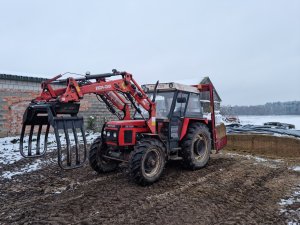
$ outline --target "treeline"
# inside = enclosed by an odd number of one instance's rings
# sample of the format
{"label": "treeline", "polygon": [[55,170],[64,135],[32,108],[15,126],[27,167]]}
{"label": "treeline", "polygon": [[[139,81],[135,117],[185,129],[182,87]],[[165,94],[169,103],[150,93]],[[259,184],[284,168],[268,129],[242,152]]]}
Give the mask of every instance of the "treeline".
{"label": "treeline", "polygon": [[292,101],[288,102],[279,102],[267,103],[263,105],[245,106],[221,106],[221,113],[224,115],[300,115],[300,101]]}

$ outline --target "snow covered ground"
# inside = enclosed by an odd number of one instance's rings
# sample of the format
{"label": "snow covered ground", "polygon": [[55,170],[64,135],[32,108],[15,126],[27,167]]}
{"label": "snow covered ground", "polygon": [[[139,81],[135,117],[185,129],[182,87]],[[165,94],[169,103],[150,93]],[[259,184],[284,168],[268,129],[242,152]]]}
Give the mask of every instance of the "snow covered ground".
{"label": "snow covered ground", "polygon": [[263,123],[268,122],[279,122],[283,123],[294,124],[295,125],[295,129],[300,129],[300,115],[274,115],[270,116],[238,116],[238,117],[240,120],[241,124],[246,125],[246,124],[259,125],[263,125]]}
{"label": "snow covered ground", "polygon": [[[280,159],[270,159],[257,156],[249,155],[234,153],[226,153],[226,155],[228,155],[233,158],[235,157],[239,157],[248,159],[249,160],[253,160],[255,161],[254,165],[260,164],[265,166],[273,168],[277,168],[279,165],[283,163],[284,162]],[[293,168],[289,168],[292,170],[294,170],[294,166]]]}
{"label": "snow covered ground", "polygon": [[295,171],[300,172],[300,166],[293,166],[295,167],[291,167],[290,169]]}
{"label": "snow covered ground", "polygon": [[[19,151],[19,135],[14,137],[10,137],[0,138],[0,168],[1,170],[0,177],[10,179],[14,176],[34,171],[42,168],[42,160],[38,159],[32,159],[29,163],[18,169],[18,171],[1,171],[2,165],[6,165],[14,163],[22,159],[22,157]],[[47,152],[50,152],[56,150],[56,143],[54,134],[49,134],[48,139],[48,145]],[[101,135],[100,133],[86,132],[86,139],[88,144],[92,143],[94,139]],[[43,148],[43,142],[44,138],[41,134],[41,152]],[[65,146],[65,140],[61,137],[62,146]],[[74,140],[74,137],[70,136],[71,144]],[[24,143],[24,150],[26,153],[26,143]],[[34,149],[35,145],[33,141],[33,152],[35,152]],[[33,140],[37,139],[33,136]],[[79,135],[79,140],[81,139]]]}
{"label": "snow covered ground", "polygon": [[25,165],[25,166],[21,168],[17,171],[3,171],[1,177],[5,178],[10,179],[14,176],[16,175],[20,175],[25,173],[29,173],[30,172],[35,171],[42,168],[42,161],[39,159],[35,160],[35,161]]}
{"label": "snow covered ground", "polygon": [[[300,207],[299,209],[300,201],[300,185],[298,185],[294,190],[292,194],[288,197],[281,199],[279,203],[281,210],[280,208],[280,213],[283,214],[285,214],[286,217],[294,218],[300,218]],[[291,225],[298,225],[299,220],[297,219],[295,220],[297,221],[289,221],[288,224]]]}

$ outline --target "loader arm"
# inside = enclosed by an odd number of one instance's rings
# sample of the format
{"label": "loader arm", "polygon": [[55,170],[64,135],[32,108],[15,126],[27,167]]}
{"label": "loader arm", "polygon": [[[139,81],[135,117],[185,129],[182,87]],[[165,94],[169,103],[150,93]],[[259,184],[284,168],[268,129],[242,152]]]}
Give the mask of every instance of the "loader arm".
{"label": "loader arm", "polygon": [[[54,90],[51,84],[54,83],[61,83],[62,81],[55,82],[59,76],[55,77],[48,82],[47,81],[42,83],[42,91],[39,97],[33,100],[36,102],[41,102],[58,101],[61,103],[80,102],[84,95],[89,94],[96,94],[110,101],[104,103],[107,104],[112,103],[113,106],[124,112],[124,120],[133,118],[130,117],[130,108],[126,99],[126,98],[135,106],[139,105],[140,106],[149,113],[147,123],[152,133],[155,133],[155,128],[153,125],[153,116],[155,119],[156,113],[155,103],[150,100],[147,95],[137,82],[133,79],[132,74],[125,72],[120,72],[113,70],[115,72],[111,74],[88,75],[85,79],[80,78],[77,80],[71,77],[64,80],[66,83],[66,88],[61,88]],[[97,82],[90,82],[87,84],[79,85],[79,81],[90,80],[95,78]],[[117,76],[122,75],[121,79],[106,81],[106,77]],[[141,112],[140,108],[136,108],[139,113]],[[112,105],[106,105],[109,107]]]}
{"label": "loader arm", "polygon": [[[130,73],[113,70],[113,73],[91,75],[87,75],[83,78],[74,78],[70,77],[63,80],[57,80],[62,76],[59,75],[49,80],[42,82],[41,86],[42,90],[39,96],[32,100],[32,101],[24,113],[23,124],[20,140],[20,148],[21,154],[25,157],[33,157],[43,155],[47,149],[47,140],[50,124],[54,129],[58,151],[58,161],[61,168],[68,169],[75,168],[81,166],[86,158],[86,143],[83,125],[83,118],[77,116],[80,102],[86,94],[94,94],[102,100],[106,104],[107,108],[121,120],[128,120],[133,119],[130,112],[132,108],[142,115],[152,134],[156,133],[155,125],[156,107],[155,103],[150,100],[147,95],[134,79]],[[73,131],[76,148],[76,165],[71,165],[71,153],[70,140],[68,130]],[[60,140],[60,136],[59,129],[64,131],[67,147],[66,165],[63,164],[62,148]],[[81,131],[84,144],[84,157],[82,161],[80,158],[78,139],[77,135],[75,134],[78,129]],[[37,139],[36,154],[33,156],[31,145],[34,128],[35,124],[39,126],[38,130]],[[30,126],[28,149],[28,154],[25,154],[23,146],[25,131],[27,125]],[[44,143],[44,151],[40,153],[40,137],[43,125],[47,125]],[[149,116],[144,118],[140,107],[147,111]],[[122,77],[118,79],[107,80],[108,77],[114,77],[117,76]],[[62,88],[54,88],[57,84],[66,86]],[[71,117],[57,116],[61,114],[67,115]],[[124,112],[122,117],[118,111]]]}

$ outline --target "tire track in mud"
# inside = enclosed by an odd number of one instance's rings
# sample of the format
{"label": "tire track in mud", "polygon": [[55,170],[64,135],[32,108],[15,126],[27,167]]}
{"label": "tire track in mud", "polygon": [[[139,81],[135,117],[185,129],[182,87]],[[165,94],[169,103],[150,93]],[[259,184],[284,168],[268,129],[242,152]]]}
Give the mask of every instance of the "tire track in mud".
{"label": "tire track in mud", "polygon": [[[146,210],[149,214],[149,208],[160,209],[166,207],[171,203],[177,201],[177,207],[174,203],[173,208],[179,209],[183,202],[186,205],[197,205],[199,202],[199,194],[198,192],[195,204],[191,204],[196,199],[191,199],[191,202],[185,201],[193,194],[188,190],[196,186],[196,189],[199,193],[199,189],[203,193],[201,199],[202,205],[201,209],[205,208],[205,206],[209,205],[209,213],[201,216],[205,218],[212,218],[204,222],[207,223],[220,223],[235,224],[238,220],[239,222],[252,223],[257,217],[257,212],[262,212],[259,219],[266,224],[280,223],[284,223],[282,218],[279,218],[276,214],[276,207],[269,210],[272,212],[267,216],[263,209],[266,206],[258,207],[255,212],[255,207],[251,207],[247,212],[240,212],[236,213],[231,210],[228,211],[220,206],[229,201],[222,200],[222,196],[213,196],[208,194],[211,192],[213,180],[217,180],[229,178],[228,181],[232,177],[234,182],[226,187],[224,184],[220,186],[218,182],[215,182],[215,187],[217,187],[217,191],[221,193],[225,190],[232,194],[233,200],[229,202],[233,206],[229,208],[238,210],[243,203],[245,206],[249,198],[251,201],[251,196],[255,197],[257,191],[263,191],[260,198],[254,203],[256,204],[266,200],[263,199],[268,196],[271,191],[266,188],[257,189],[262,186],[267,182],[276,178],[282,174],[283,170],[278,170],[274,172],[271,169],[266,171],[264,167],[260,167],[262,175],[256,180],[252,182],[245,182],[244,175],[248,173],[246,168],[240,171],[244,172],[239,177],[233,176],[234,172],[231,173],[231,169],[227,176],[222,176],[216,177],[214,173],[195,182],[188,184],[170,192],[166,192],[162,194],[153,197],[170,197],[161,199],[157,202],[152,203],[151,206],[143,204],[143,210]],[[182,223],[180,222],[189,223],[196,223],[201,218],[196,218],[196,220],[186,220],[179,217],[175,223]],[[136,209],[136,214],[127,215],[128,218],[132,217],[136,217],[137,214],[142,214],[142,210]],[[156,211],[152,216],[156,217],[159,212]],[[221,202],[222,204],[210,204],[213,202]],[[272,206],[276,205],[276,201],[272,201]],[[206,185],[209,191],[204,192]],[[162,220],[158,223],[165,222],[171,222]],[[235,197],[236,191],[238,194],[238,198]],[[248,198],[248,194],[251,190],[252,192]],[[175,193],[179,195],[176,200]],[[193,218],[193,214],[191,216],[187,218]],[[201,184],[199,187],[195,184]],[[247,196],[245,200],[243,196]],[[195,210],[195,214],[199,211]],[[215,179],[209,179],[210,177]],[[209,195],[209,198],[205,197]],[[182,215],[183,218],[186,215]]]}
{"label": "tire track in mud", "polygon": [[[106,221],[109,223],[113,223],[117,221],[117,223],[123,223],[127,221],[132,221],[129,223],[148,224],[153,222],[151,218],[155,218],[157,216],[163,218],[157,210],[158,209],[164,208],[166,204],[173,205],[171,204],[174,200],[174,196],[190,188],[195,185],[199,184],[206,181],[209,177],[218,172],[221,166],[222,168],[231,166],[230,162],[216,160],[207,167],[201,170],[192,172],[190,171],[181,170],[180,176],[177,172],[176,180],[171,180],[171,176],[168,176],[170,172],[172,174],[174,168],[169,168],[165,176],[161,182],[153,185],[154,187],[153,190],[150,186],[150,190],[147,189],[147,194],[152,194],[149,196],[144,196],[136,201],[131,202],[131,207],[126,209],[120,215],[116,215],[112,220]],[[152,198],[160,195],[161,192],[166,193],[161,195],[168,196],[168,192],[172,194],[169,198],[161,199],[157,198],[155,202],[151,202]],[[148,213],[153,214],[149,221],[148,216]],[[170,223],[170,221],[161,221],[165,223]],[[186,181],[188,180],[197,180],[195,181]],[[165,177],[168,177],[165,181]],[[159,187],[155,187],[157,184]]]}
{"label": "tire track in mud", "polygon": [[[107,179],[102,176],[99,178],[88,176],[92,179],[87,178],[82,185],[86,188],[90,190],[98,191],[105,190],[109,196],[117,196],[117,201],[129,199],[134,195],[134,192],[138,191],[139,195],[142,195],[145,190],[142,189],[147,189],[146,192],[153,190],[156,192],[161,192],[161,188],[165,190],[166,187],[172,188],[172,185],[170,185],[170,182],[174,176],[178,177],[178,175],[184,179],[178,180],[179,183],[184,182],[189,173],[194,173],[196,172],[184,171],[179,172],[181,173],[174,172],[174,167],[167,169],[166,174],[162,179],[167,178],[165,182],[154,184],[159,187],[154,189],[151,187],[142,188],[128,181],[126,176],[121,176],[121,174],[115,175],[114,174],[109,176],[110,177],[109,181],[104,183],[98,184],[97,180],[105,181]],[[76,190],[73,191],[75,192],[67,191],[63,194],[63,198],[60,200],[55,200],[55,196],[51,195],[42,195],[42,197],[35,193],[37,196],[36,200],[32,195],[30,200],[26,199],[22,205],[18,203],[13,207],[24,207],[31,202],[32,206],[37,202],[43,203],[47,207],[52,207],[47,205],[46,201],[53,201],[53,205],[58,205],[62,202],[67,202],[67,204],[62,203],[62,207],[69,204],[72,199],[72,195],[77,195]],[[52,175],[47,180],[42,182],[44,187],[52,183],[56,183],[59,177],[55,177]],[[85,197],[91,199],[101,199],[97,193],[93,193],[89,191],[88,193],[85,193]],[[129,194],[124,197],[121,196],[125,194],[123,190],[129,190]],[[115,183],[116,194],[112,193],[113,187]],[[211,172],[206,168],[201,171],[207,173]],[[107,198],[109,203],[114,202],[114,199]],[[57,184],[53,187],[58,188],[62,186]],[[70,199],[68,201],[67,195],[70,195]],[[22,203],[22,198],[17,199]],[[45,170],[41,170],[42,174],[44,174]],[[175,170],[180,170],[179,168],[175,168]],[[213,162],[211,169],[214,167]],[[31,189],[35,189],[32,186]],[[19,193],[24,195],[25,193]],[[62,196],[61,194],[56,196]],[[217,166],[215,169],[218,170]],[[217,160],[218,162],[222,161]],[[111,178],[115,177],[115,179]],[[126,205],[126,201],[124,204]],[[91,171],[84,171],[87,172]],[[86,168],[83,169],[86,170]],[[170,176],[167,175],[170,174]]]}
{"label": "tire track in mud", "polygon": [[[261,171],[261,174],[253,181],[249,176],[247,181],[245,179],[247,172],[240,172],[236,171],[239,177],[235,176],[234,179],[230,179],[227,174],[222,178],[228,181],[228,183],[223,182],[219,183],[212,181],[210,185],[204,184],[205,189],[211,189],[204,194],[203,198],[204,202],[210,203],[210,207],[208,212],[204,212],[205,216],[211,210],[218,212],[215,216],[214,222],[218,223],[222,220],[224,224],[234,224],[238,221],[243,224],[253,224],[253,221],[260,221],[260,223],[268,224],[267,220],[271,224],[284,222],[276,214],[276,207],[273,206],[276,205],[276,201],[270,203],[270,190],[263,185],[270,180],[275,178],[280,175],[280,172],[266,171]],[[200,190],[197,188],[194,193],[190,193],[191,196],[198,194]],[[273,208],[270,208],[268,214],[264,211],[270,204]],[[212,184],[215,188],[211,188]],[[223,196],[225,192],[227,196]]]}
{"label": "tire track in mud", "polygon": [[[149,209],[153,209],[155,212],[154,217],[159,213],[155,209],[163,209],[163,216],[168,216],[175,217],[171,214],[173,207],[179,211],[176,221],[169,221],[162,219],[159,223],[177,224],[184,223],[194,223],[196,224],[201,221],[206,224],[214,224],[219,223],[230,224],[234,224],[238,221],[241,223],[253,223],[253,220],[258,216],[255,214],[250,212],[240,212],[236,213],[236,211],[241,210],[243,204],[247,203],[247,199],[243,199],[244,196],[248,196],[247,192],[251,189],[246,186],[242,185],[244,182],[242,173],[240,177],[233,179],[239,181],[234,183],[234,188],[232,188],[232,184],[226,186],[225,184],[221,185],[218,182],[213,182],[222,177],[217,173],[212,171],[212,173],[200,178],[196,181],[187,183],[186,185],[178,187],[178,188],[170,192],[166,192],[158,195],[147,197],[146,200],[155,200],[142,205],[143,210],[149,213]],[[278,223],[283,222],[281,219],[274,217],[274,213],[269,217],[263,214],[261,219],[265,220],[266,217],[270,221]],[[216,194],[216,192],[224,193],[224,189],[231,193],[231,200],[223,200],[224,196]],[[260,177],[260,181],[267,181],[270,177],[272,180],[276,174],[271,172],[264,176]],[[262,182],[253,182],[254,187],[262,185]],[[216,190],[215,195],[210,194],[212,189]],[[136,213],[141,215],[141,210]],[[212,188],[213,183],[215,184],[215,188]],[[198,210],[202,210],[201,214]],[[160,219],[156,217],[156,221]],[[227,207],[231,210],[226,210]],[[164,210],[166,208],[171,210]],[[237,196],[234,195],[238,192]],[[225,205],[226,203],[226,207],[222,207]]]}
{"label": "tire track in mud", "polygon": [[159,224],[234,224],[238,223],[255,224],[279,224],[284,223],[285,219],[277,213],[277,203],[288,187],[294,183],[288,179],[292,175],[284,168],[271,168],[263,165],[254,165],[254,161],[246,158],[241,159],[224,155],[217,155],[210,161],[208,166],[198,171],[187,171],[179,167],[177,162],[169,163],[161,180],[151,186],[141,187],[129,181],[124,169],[118,172],[105,175],[97,175],[86,165],[83,169],[67,172],[58,170],[55,166],[44,168],[29,175],[19,176],[11,182],[5,182],[0,188],[0,193],[5,193],[5,197],[1,194],[0,199],[4,204],[0,206],[0,224],[22,224],[26,223],[47,224]]}

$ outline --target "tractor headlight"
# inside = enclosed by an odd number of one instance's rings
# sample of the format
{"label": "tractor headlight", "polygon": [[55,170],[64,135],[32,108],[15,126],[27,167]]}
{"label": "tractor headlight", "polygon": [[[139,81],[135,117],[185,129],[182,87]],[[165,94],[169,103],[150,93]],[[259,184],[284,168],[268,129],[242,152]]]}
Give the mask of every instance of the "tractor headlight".
{"label": "tractor headlight", "polygon": [[114,139],[115,138],[117,137],[117,133],[115,131],[113,134]]}
{"label": "tractor headlight", "polygon": [[106,135],[106,131],[103,131],[103,134]]}
{"label": "tractor headlight", "polygon": [[107,134],[108,137],[112,134],[108,131]]}

